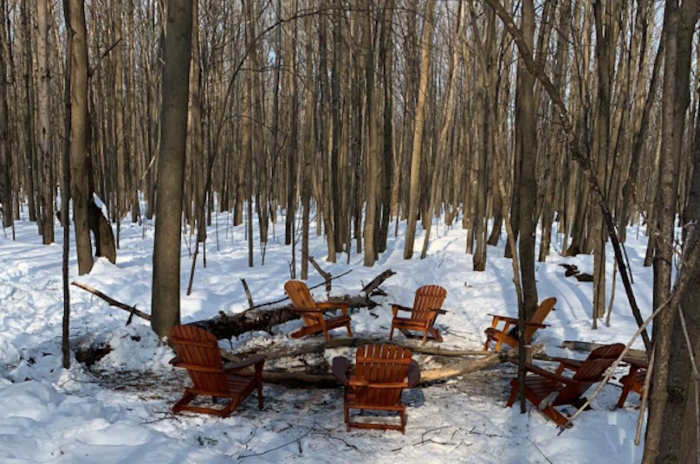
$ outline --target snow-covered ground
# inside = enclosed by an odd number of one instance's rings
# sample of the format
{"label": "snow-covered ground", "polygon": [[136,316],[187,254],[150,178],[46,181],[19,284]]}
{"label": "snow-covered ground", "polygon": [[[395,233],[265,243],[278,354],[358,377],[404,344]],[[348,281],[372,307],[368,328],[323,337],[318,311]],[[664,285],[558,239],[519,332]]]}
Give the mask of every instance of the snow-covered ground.
{"label": "snow-covered ground", "polygon": [[[0,236],[0,463],[152,463],[297,462],[514,463],[638,463],[643,451],[633,443],[640,399],[632,393],[624,410],[613,410],[621,388],[609,384],[571,429],[558,436],[558,429],[534,408],[526,416],[504,406],[515,369],[508,365],[404,393],[409,406],[407,432],[344,430],[341,389],[295,389],[265,385],[265,409],[259,412],[255,398],[249,399],[228,419],[189,415],[173,416],[168,410],[181,393],[186,378],[167,364],[173,353],[159,344],[147,325],[138,318],[126,328],[127,314],[73,287],[71,334],[75,346],[101,340],[115,349],[89,370],[75,361],[69,372],[61,369],[61,230],[57,228],[56,245],[42,246],[35,223],[17,222],[17,241]],[[465,254],[465,233],[458,227],[450,229],[438,225],[426,259],[403,260],[403,231],[390,242],[374,268],[363,268],[361,255],[338,255],[339,264],[326,264],[323,237],[311,237],[312,255],[334,276],[352,268],[353,272],[334,282],[334,293],[355,293],[382,270],[390,268],[398,273],[381,287],[388,293],[381,307],[352,314],[355,336],[388,336],[390,321],[388,302],[411,304],[416,287],[434,282],[447,288],[447,315],[439,317],[447,348],[480,349],[484,330],[492,322],[489,313],[517,315],[510,260],[503,259],[503,246],[489,247],[486,272],[472,272],[472,256]],[[283,226],[276,226],[276,237],[270,237],[264,266],[256,244],[255,268],[248,268],[244,227],[231,228],[229,215],[221,214],[210,229],[206,270],[198,263],[192,296],[183,294],[189,277],[188,247],[182,243],[182,317],[184,322],[208,318],[220,312],[235,313],[248,307],[239,278],[245,278],[257,303],[283,297],[283,284],[289,277],[290,248],[284,245]],[[591,257],[559,258],[557,243],[547,262],[536,264],[540,300],[552,295],[558,299],[557,309],[547,320],[551,327],[540,332],[536,342],[545,344],[548,355],[583,357],[557,347],[562,340],[628,342],[636,327],[619,281],[610,326],[591,331],[592,284],[565,277],[561,263],[576,264],[583,272],[592,270]],[[121,245],[116,266],[98,259],[90,276],[78,277],[73,248],[71,258],[71,278],[98,288],[109,296],[150,312],[153,230],[125,222],[121,229]],[[628,232],[627,250],[634,275],[636,297],[645,316],[650,313],[652,272],[642,265],[647,240],[632,227]],[[247,334],[221,347],[235,350],[277,342],[298,343],[287,336],[301,325],[300,320],[277,327],[275,334]],[[612,287],[612,251],[608,252],[608,298]],[[310,285],[323,281],[311,268]],[[416,237],[416,251],[421,249],[423,235]]]}

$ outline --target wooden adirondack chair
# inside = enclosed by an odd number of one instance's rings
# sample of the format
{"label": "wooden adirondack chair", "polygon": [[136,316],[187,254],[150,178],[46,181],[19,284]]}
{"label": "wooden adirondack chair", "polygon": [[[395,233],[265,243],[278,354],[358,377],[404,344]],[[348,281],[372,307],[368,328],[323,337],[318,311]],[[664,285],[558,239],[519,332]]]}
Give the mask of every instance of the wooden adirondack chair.
{"label": "wooden adirondack chair", "polygon": [[[343,357],[337,357],[333,359],[333,375],[345,386],[344,405],[344,417],[347,431],[352,427],[368,429],[381,429],[398,430],[405,433],[406,417],[405,406],[400,399],[404,388],[413,388],[420,379],[420,371],[416,362],[411,359],[411,353],[409,349],[390,344],[364,346],[357,349],[356,356],[356,363],[355,374],[348,377],[347,370],[350,364],[349,360]],[[399,412],[400,419],[400,425],[376,423],[354,422],[350,420],[350,409],[362,410],[391,411]]]}
{"label": "wooden adirondack chair", "polygon": [[[177,367],[186,368],[194,386],[185,388],[184,396],[172,407],[173,414],[188,411],[226,417],[230,415],[257,387],[259,408],[263,408],[264,399],[262,391],[262,371],[265,360],[264,355],[253,355],[241,363],[229,366],[224,366],[215,336],[203,329],[192,326],[181,325],[173,328],[169,340],[174,346],[178,355],[171,363]],[[189,405],[198,396],[211,396],[215,404],[219,397],[230,399],[221,409]],[[254,371],[250,372],[249,367],[254,367]]]}
{"label": "wooden adirondack chair", "polygon": [[[539,408],[544,415],[552,420],[559,426],[564,426],[567,422],[568,418],[555,409],[554,406],[571,405],[578,408],[587,400],[581,396],[594,384],[601,381],[606,371],[624,350],[624,344],[613,344],[600,347],[593,351],[584,362],[561,358],[557,358],[560,364],[555,374],[551,372],[530,364],[526,364],[525,393],[527,400]],[[505,407],[511,407],[517,399],[519,390],[518,378],[511,380],[512,392]],[[562,375],[565,369],[575,372],[572,378]],[[535,375],[527,375],[528,371]]]}
{"label": "wooden adirondack chair", "polygon": [[[423,332],[422,344],[425,344],[429,336],[438,342],[442,342],[443,340],[439,332],[433,325],[438,314],[446,314],[446,310],[442,309],[442,305],[446,297],[447,291],[442,287],[435,285],[428,285],[419,288],[416,292],[413,307],[411,308],[397,304],[391,304],[393,316],[391,327],[389,340],[393,339],[394,330],[397,329],[403,333],[407,338],[421,338],[410,333],[410,331]],[[402,318],[397,316],[399,311],[410,312],[410,318]]]}
{"label": "wooden adirondack chair", "polygon": [[[351,319],[348,313],[348,306],[344,303],[338,303],[328,302],[318,303],[314,301],[310,292],[305,283],[297,280],[291,280],[285,283],[285,291],[293,303],[294,308],[292,311],[299,313],[306,326],[291,335],[292,338],[299,338],[308,335],[323,332],[326,341],[330,343],[330,336],[329,331],[339,327],[346,327],[349,337],[353,336],[351,329]],[[341,309],[343,315],[325,320],[323,309]]]}
{"label": "wooden adirondack chair", "polygon": [[[485,331],[487,338],[483,350],[488,352],[491,342],[496,342],[494,352],[499,352],[503,344],[509,345],[514,348],[518,346],[518,339],[508,334],[509,330],[518,325],[518,319],[504,316],[488,314],[493,317],[492,327],[487,328]],[[549,326],[542,323],[551,311],[555,309],[556,299],[552,297],[547,299],[542,302],[530,320],[525,323],[525,331],[524,335],[525,343],[529,343],[532,337],[539,328],[545,328]],[[502,321],[506,324],[499,330],[498,325]]]}
{"label": "wooden adirondack chair", "polygon": [[630,369],[628,374],[621,379],[623,389],[617,404],[616,408],[622,408],[630,392],[633,391],[638,394],[642,395],[648,367],[648,363],[636,359],[628,358],[624,358],[624,361],[630,364]]}

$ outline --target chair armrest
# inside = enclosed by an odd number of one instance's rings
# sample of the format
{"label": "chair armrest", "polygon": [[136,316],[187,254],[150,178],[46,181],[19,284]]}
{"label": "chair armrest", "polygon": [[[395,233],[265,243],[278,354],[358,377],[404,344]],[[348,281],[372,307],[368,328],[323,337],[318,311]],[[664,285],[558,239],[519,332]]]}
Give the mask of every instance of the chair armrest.
{"label": "chair armrest", "polygon": [[577,382],[570,378],[556,374],[531,364],[525,364],[526,371],[534,373],[543,377],[563,383],[567,385],[572,384],[576,384]]}
{"label": "chair armrest", "polygon": [[550,359],[553,361],[559,362],[559,363],[578,368],[582,365],[584,361],[582,361],[566,358],[558,357],[554,357]]}
{"label": "chair armrest", "polygon": [[411,360],[408,371],[408,388],[412,388],[416,386],[420,380],[420,370],[418,365],[415,360]]}
{"label": "chair armrest", "polygon": [[333,358],[332,363],[332,372],[335,378],[342,384],[347,386],[349,382],[347,375],[347,370],[350,364],[350,361],[344,357],[341,356]]}
{"label": "chair armrest", "polygon": [[319,309],[341,309],[343,315],[347,317],[348,309],[348,303],[344,302],[324,302],[316,304]]}
{"label": "chair armrest", "polygon": [[399,310],[409,312],[413,311],[413,307],[409,307],[395,303],[392,303],[390,304],[392,308],[396,308]]}
{"label": "chair armrest", "polygon": [[447,314],[448,311],[444,309],[440,308],[433,308],[435,309],[431,309],[430,311],[440,315]]}
{"label": "chair armrest", "polygon": [[319,308],[299,308],[293,307],[295,308],[290,309],[290,311],[300,313],[319,313],[321,312]]}
{"label": "chair armrest", "polygon": [[507,322],[509,322],[513,324],[517,324],[518,323],[518,319],[512,317],[499,315],[489,314],[487,315],[493,317],[496,322],[501,320]]}
{"label": "chair armrest", "polygon": [[642,361],[643,360],[627,357],[626,357],[622,360],[626,363],[631,365],[638,369],[648,369],[648,362]]}
{"label": "chair armrest", "polygon": [[240,370],[251,366],[255,365],[257,370],[258,365],[263,365],[266,359],[266,356],[261,354],[256,354],[249,357],[245,360],[240,363],[224,368],[224,371],[228,372]]}
{"label": "chair armrest", "polygon": [[176,356],[169,361],[169,364],[175,367],[178,367],[179,364],[181,364],[181,358],[178,356]]}
{"label": "chair armrest", "polygon": [[321,302],[316,304],[319,309],[341,309],[346,308],[348,307],[348,303],[344,302]]}
{"label": "chair armrest", "polygon": [[546,324],[531,322],[526,321],[524,324],[526,327],[530,327],[545,328],[551,326],[548,324]]}

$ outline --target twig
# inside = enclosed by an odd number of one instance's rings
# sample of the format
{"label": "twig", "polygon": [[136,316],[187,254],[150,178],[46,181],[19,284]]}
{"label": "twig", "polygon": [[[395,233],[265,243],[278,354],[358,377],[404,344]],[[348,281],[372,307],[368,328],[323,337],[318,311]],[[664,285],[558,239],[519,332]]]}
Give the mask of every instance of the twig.
{"label": "twig", "polygon": [[550,464],[554,464],[553,463],[542,451],[532,440],[527,437],[525,437],[527,441],[529,441],[538,451]]}
{"label": "twig", "polygon": [[642,395],[640,410],[636,429],[635,440],[635,445],[638,446],[641,441],[641,436],[644,414],[648,400],[649,390],[650,385],[653,372],[654,361],[655,357],[655,351],[652,351],[645,378]]}
{"label": "twig", "polygon": [[304,438],[309,435],[312,429],[310,428],[308,431],[297,439],[271,449],[269,449],[261,453],[258,453],[240,456],[240,454],[237,458],[238,460],[250,457],[255,457],[264,455],[268,453],[285,447],[292,444],[300,442]]}
{"label": "twig", "polygon": [[612,288],[610,300],[605,322],[606,327],[610,327],[610,320],[615,296],[616,284],[617,262],[615,260],[614,265],[612,279]]}
{"label": "twig", "polygon": [[249,308],[252,308],[254,305],[253,299],[249,288],[247,284],[245,279],[242,278],[240,279],[242,284],[249,304]]}

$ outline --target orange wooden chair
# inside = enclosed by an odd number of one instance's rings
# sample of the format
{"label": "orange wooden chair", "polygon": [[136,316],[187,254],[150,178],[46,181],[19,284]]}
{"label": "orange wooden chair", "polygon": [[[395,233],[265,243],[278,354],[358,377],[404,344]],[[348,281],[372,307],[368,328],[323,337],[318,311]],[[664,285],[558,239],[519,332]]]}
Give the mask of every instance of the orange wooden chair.
{"label": "orange wooden chair", "polygon": [[[346,327],[349,337],[353,336],[351,329],[351,319],[348,313],[348,305],[345,303],[326,302],[320,303],[315,302],[306,284],[297,280],[291,280],[285,283],[285,291],[293,303],[294,308],[292,311],[298,313],[301,317],[306,326],[291,335],[292,338],[299,338],[308,335],[323,332],[326,341],[330,342],[330,336],[329,331],[339,327]],[[334,318],[324,319],[324,309],[341,309],[342,315]]]}
{"label": "orange wooden chair", "polygon": [[[389,340],[393,339],[394,330],[397,329],[403,333],[407,338],[421,338],[410,333],[410,331],[423,332],[422,344],[425,344],[429,336],[438,342],[442,342],[443,340],[439,332],[433,325],[438,314],[446,314],[446,310],[442,309],[442,305],[446,297],[447,291],[442,287],[435,285],[428,285],[419,288],[416,292],[413,307],[411,308],[397,304],[392,304],[393,319],[392,320]],[[406,318],[398,317],[398,311],[410,312],[410,318]]]}
{"label": "orange wooden chair", "polygon": [[[351,361],[343,357],[337,357],[333,359],[333,375],[345,386],[344,405],[344,417],[347,431],[352,427],[370,429],[379,429],[398,430],[404,433],[406,422],[406,408],[401,399],[402,391],[406,388],[413,388],[420,379],[420,373],[418,365],[411,357],[412,353],[409,349],[390,344],[370,345],[358,348],[356,355],[355,375],[348,377],[347,371]],[[400,425],[380,423],[354,422],[350,421],[350,409],[360,410],[391,411],[398,412],[400,417]]]}
{"label": "orange wooden chair", "polygon": [[[530,364],[526,364],[525,391],[526,399],[539,408],[544,415],[555,422],[559,426],[564,426],[567,422],[568,418],[553,407],[567,404],[579,408],[587,401],[582,396],[593,384],[601,381],[606,371],[624,350],[624,344],[613,344],[596,348],[584,362],[559,358],[555,359],[561,363],[555,373],[551,372]],[[512,392],[505,407],[511,407],[518,397],[519,387],[518,378],[511,380]],[[562,375],[567,368],[575,373],[571,378]],[[528,372],[535,375],[527,375]]]}
{"label": "orange wooden chair", "polygon": [[[494,352],[499,352],[503,344],[509,345],[514,348],[518,347],[518,338],[508,334],[509,330],[518,325],[518,319],[512,317],[488,314],[493,317],[492,327],[487,328],[485,331],[487,338],[483,350],[488,352],[491,342],[496,342]],[[525,328],[524,339],[526,344],[528,343],[539,328],[545,328],[549,326],[542,323],[554,308],[557,299],[553,297],[547,299],[542,302],[530,320],[525,323]],[[499,329],[498,324],[503,320],[504,326]]]}
{"label": "orange wooden chair", "polygon": [[642,395],[648,367],[648,363],[637,359],[629,358],[622,359],[630,365],[629,373],[621,379],[623,389],[617,404],[616,408],[622,408],[630,392],[633,391],[638,394]]}
{"label": "orange wooden chair", "polygon": [[[264,355],[253,355],[241,363],[224,367],[216,337],[205,330],[194,326],[180,325],[172,329],[169,340],[173,344],[178,356],[170,362],[177,367],[186,368],[194,386],[185,388],[184,396],[172,407],[173,414],[188,411],[226,417],[233,413],[244,400],[257,388],[259,408],[263,408],[264,399],[262,391],[262,372],[265,360]],[[226,398],[230,400],[220,409],[209,407],[190,405],[197,396],[211,396],[214,403],[220,398]],[[249,367],[254,367],[254,371],[249,371]]]}

